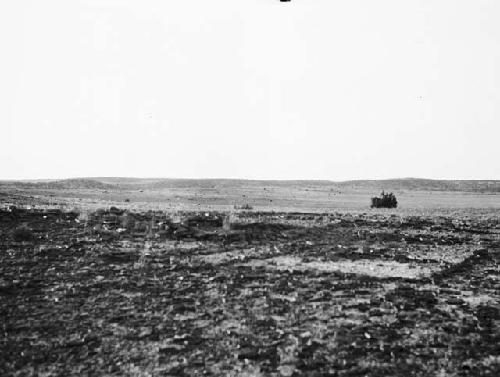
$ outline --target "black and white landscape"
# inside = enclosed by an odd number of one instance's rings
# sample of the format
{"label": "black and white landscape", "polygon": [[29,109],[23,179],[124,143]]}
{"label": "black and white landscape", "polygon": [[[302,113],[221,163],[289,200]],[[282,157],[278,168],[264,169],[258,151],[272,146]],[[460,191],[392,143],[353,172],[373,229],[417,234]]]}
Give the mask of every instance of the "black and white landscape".
{"label": "black and white landscape", "polygon": [[0,377],[99,376],[390,377],[500,377],[500,23],[500,2],[492,0],[381,1],[283,0],[28,0],[0,2]]}

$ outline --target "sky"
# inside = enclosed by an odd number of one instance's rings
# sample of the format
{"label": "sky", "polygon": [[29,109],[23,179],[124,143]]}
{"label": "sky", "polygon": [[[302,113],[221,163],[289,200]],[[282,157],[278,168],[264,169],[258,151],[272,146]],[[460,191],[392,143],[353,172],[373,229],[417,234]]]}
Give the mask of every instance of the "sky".
{"label": "sky", "polygon": [[319,179],[334,180],[415,177],[442,179],[500,179],[500,2],[496,0],[348,0],[295,0],[283,3],[277,0],[60,0],[0,2],[0,179],[27,179],[116,176],[139,177],[283,179]]}

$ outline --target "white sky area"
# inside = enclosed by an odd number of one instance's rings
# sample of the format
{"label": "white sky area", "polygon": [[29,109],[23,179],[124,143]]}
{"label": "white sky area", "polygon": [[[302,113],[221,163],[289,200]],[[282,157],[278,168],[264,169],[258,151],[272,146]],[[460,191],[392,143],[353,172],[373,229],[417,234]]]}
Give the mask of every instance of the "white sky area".
{"label": "white sky area", "polygon": [[496,0],[345,0],[293,0],[287,4],[274,0],[85,0],[35,1],[13,0],[0,2],[0,179],[58,178],[108,176],[273,179],[372,179],[398,177],[414,177],[455,179],[500,179],[500,1]]}

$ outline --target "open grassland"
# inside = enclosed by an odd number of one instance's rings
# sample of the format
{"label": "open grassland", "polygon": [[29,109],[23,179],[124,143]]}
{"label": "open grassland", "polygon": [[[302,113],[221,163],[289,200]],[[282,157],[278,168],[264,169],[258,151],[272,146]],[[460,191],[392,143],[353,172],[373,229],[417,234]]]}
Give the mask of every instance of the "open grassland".
{"label": "open grassland", "polygon": [[[305,212],[356,211],[369,211],[370,198],[380,193],[384,186],[379,188],[355,187],[339,187],[335,185],[315,184],[290,184],[266,182],[257,184],[252,181],[246,184],[237,185],[233,183],[224,184],[218,181],[213,184],[177,186],[169,187],[138,187],[127,185],[92,188],[77,186],[73,188],[50,188],[38,187],[20,188],[0,185],[0,199],[4,204],[20,202],[36,206],[45,205],[52,207],[58,206],[63,208],[96,209],[113,205],[137,210],[156,209],[171,211],[180,210],[205,210],[228,211],[237,206],[248,204],[256,210],[267,211],[300,211]],[[451,191],[395,190],[399,204],[397,214],[441,212],[452,212],[456,210],[500,210],[500,193],[492,192],[487,193]]]}
{"label": "open grassland", "polygon": [[[90,375],[143,376],[402,376],[500,376],[500,220],[497,196],[454,192],[410,192],[397,194],[402,207],[396,210],[368,210],[370,192],[315,192],[312,187],[283,194],[270,189],[204,193],[175,191],[43,190],[3,190],[0,214],[0,376],[71,376]],[[234,211],[232,205],[252,204],[253,211]]]}

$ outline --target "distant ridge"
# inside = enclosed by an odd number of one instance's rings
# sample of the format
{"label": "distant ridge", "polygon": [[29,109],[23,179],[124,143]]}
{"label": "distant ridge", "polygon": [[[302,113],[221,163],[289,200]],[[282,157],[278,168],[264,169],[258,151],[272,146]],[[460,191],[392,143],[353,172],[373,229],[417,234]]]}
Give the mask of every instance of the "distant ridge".
{"label": "distant ridge", "polygon": [[17,181],[0,181],[0,186],[41,189],[62,189],[66,190],[81,189],[107,190],[116,189],[130,189],[157,190],[173,188],[204,188],[208,189],[222,187],[229,188],[256,187],[281,187],[326,188],[364,190],[377,191],[381,190],[392,191],[452,191],[494,193],[500,193],[500,180],[440,180],[416,178],[406,178],[375,180],[360,180],[338,181],[316,180],[255,180],[233,179],[187,179],[165,178],[140,178],[97,177],[93,178],[77,178],[57,180]]}
{"label": "distant ridge", "polygon": [[2,181],[1,184],[11,186],[22,188],[54,189],[109,189],[116,188],[116,185],[107,184],[101,181],[95,179],[83,178],[71,178],[73,179],[53,180],[27,181]]}
{"label": "distant ridge", "polygon": [[371,180],[356,180],[340,182],[338,183],[340,187],[382,189],[398,191],[406,190],[411,191],[452,191],[475,192],[489,192],[491,193],[500,192],[500,180],[439,180],[416,178],[403,178],[399,179]]}

